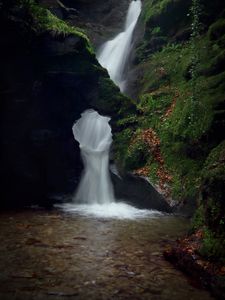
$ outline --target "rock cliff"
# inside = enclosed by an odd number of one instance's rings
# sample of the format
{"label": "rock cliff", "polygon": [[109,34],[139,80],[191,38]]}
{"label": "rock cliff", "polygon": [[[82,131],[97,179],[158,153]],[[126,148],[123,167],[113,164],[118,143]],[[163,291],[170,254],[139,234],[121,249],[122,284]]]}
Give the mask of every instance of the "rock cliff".
{"label": "rock cliff", "polygon": [[0,89],[1,105],[1,163],[0,180],[2,185],[1,192],[1,205],[10,206],[38,203],[49,205],[53,194],[73,192],[81,170],[81,165],[78,146],[74,140],[71,129],[74,122],[83,110],[93,107],[106,114],[116,115],[122,104],[129,104],[127,98],[120,94],[118,89],[110,80],[107,73],[98,63],[88,38],[78,29],[68,25],[34,1],[24,1],[2,1],[0,8],[0,26],[1,38],[0,42],[1,54],[0,60],[1,68],[1,85]]}

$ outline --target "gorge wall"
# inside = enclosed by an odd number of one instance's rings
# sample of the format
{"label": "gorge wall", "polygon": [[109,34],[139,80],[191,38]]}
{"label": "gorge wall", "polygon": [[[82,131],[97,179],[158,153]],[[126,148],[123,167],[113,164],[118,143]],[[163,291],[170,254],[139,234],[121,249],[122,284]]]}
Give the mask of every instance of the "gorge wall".
{"label": "gorge wall", "polygon": [[73,192],[81,172],[81,167],[79,149],[72,135],[72,126],[75,120],[79,118],[81,111],[92,107],[105,114],[114,115],[116,120],[119,116],[118,111],[130,104],[127,98],[119,93],[119,89],[110,80],[107,73],[98,63],[88,38],[78,29],[66,24],[34,1],[27,1],[0,1],[0,25],[1,38],[0,42],[1,54],[0,60],[1,68],[1,85],[0,89],[1,101],[1,169],[0,173],[1,189],[1,206],[11,207],[34,204],[51,205],[53,194],[68,193]]}

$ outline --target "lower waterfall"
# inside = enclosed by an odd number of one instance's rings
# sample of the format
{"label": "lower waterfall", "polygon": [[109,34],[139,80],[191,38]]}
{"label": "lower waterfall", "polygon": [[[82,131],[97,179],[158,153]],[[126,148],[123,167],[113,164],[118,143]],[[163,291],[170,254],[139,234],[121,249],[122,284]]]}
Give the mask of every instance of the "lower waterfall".
{"label": "lower waterfall", "polygon": [[84,165],[84,169],[78,189],[75,196],[75,202],[91,204],[106,204],[114,201],[113,189],[109,173],[109,151],[112,140],[111,128],[108,123],[110,118],[101,116],[95,110],[87,110],[82,114],[80,119],[75,123],[72,129],[75,138],[80,144],[81,155]]}

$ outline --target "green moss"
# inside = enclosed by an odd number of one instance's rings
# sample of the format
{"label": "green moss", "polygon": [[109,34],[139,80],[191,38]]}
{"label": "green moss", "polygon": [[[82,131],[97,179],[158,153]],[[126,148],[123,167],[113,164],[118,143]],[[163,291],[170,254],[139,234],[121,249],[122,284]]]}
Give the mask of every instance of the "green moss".
{"label": "green moss", "polygon": [[19,0],[18,2],[22,5],[29,10],[34,19],[35,23],[37,29],[42,30],[46,30],[53,31],[55,34],[60,33],[68,34],[69,33],[74,33],[81,36],[86,37],[74,28],[68,25],[65,22],[58,18],[54,15],[48,10],[44,8],[39,5],[33,0]]}
{"label": "green moss", "polygon": [[127,116],[125,116],[125,117],[118,120],[117,122],[117,126],[121,128],[123,126],[131,126],[137,124],[138,120],[137,116],[135,114],[131,114]]}
{"label": "green moss", "polygon": [[192,231],[195,231],[204,226],[205,222],[204,208],[203,205],[200,205],[196,211],[193,217],[192,222]]}
{"label": "green moss", "polygon": [[225,174],[225,169],[223,165],[223,164],[225,161],[225,141],[223,141],[216,147],[212,150],[206,160],[204,169],[202,173],[202,174],[204,178],[209,177],[219,176]]}
{"label": "green moss", "polygon": [[150,170],[149,174],[149,178],[152,183],[154,184],[158,184],[158,177],[157,172],[159,168],[159,163],[151,159],[151,162],[148,162],[149,170]]}
{"label": "green moss", "polygon": [[225,236],[218,236],[212,231],[209,228],[205,227],[204,229],[204,233],[203,244],[199,251],[201,255],[209,259],[214,260],[218,260],[222,263],[225,263]]}
{"label": "green moss", "polygon": [[202,246],[199,253],[209,259],[225,262],[225,202],[224,204],[225,190],[224,186],[225,178],[225,169],[224,165],[225,159],[225,140],[211,151],[207,159],[201,172],[202,177],[201,190],[201,204],[196,213],[192,223],[193,231],[203,227],[204,233]]}
{"label": "green moss", "polygon": [[114,144],[115,159],[122,168],[125,168],[125,158],[127,154],[129,145],[132,137],[133,136],[133,132],[132,129],[128,128],[125,129],[119,132],[114,135],[114,141],[113,146]]}
{"label": "green moss", "polygon": [[215,230],[219,233],[225,232],[224,226],[225,220],[225,205],[224,201],[225,193],[225,189],[224,185],[225,179],[225,141],[224,141],[211,151],[205,163],[205,165],[202,171],[203,199],[204,203],[206,219],[207,221],[207,225]]}
{"label": "green moss", "polygon": [[113,118],[113,122],[116,122],[119,118],[123,118],[124,116],[124,112],[130,111],[129,112],[131,115],[134,110],[134,106],[129,98],[124,95],[120,93],[119,89],[112,81],[107,75],[106,71],[103,68],[102,71],[106,75],[104,76],[99,77],[98,86],[98,99],[92,102],[92,105],[101,111],[106,114],[108,114]]}
{"label": "green moss", "polygon": [[162,91],[156,94],[145,94],[141,95],[140,100],[140,101],[137,106],[137,109],[146,115],[147,126],[145,127],[157,128],[159,123],[160,118],[165,112],[167,108],[168,108],[172,101],[172,95],[165,91],[165,92]]}
{"label": "green moss", "polygon": [[101,107],[104,110],[110,112],[108,111],[116,112],[117,108],[115,103],[120,106],[120,102],[122,101],[123,96],[119,93],[119,89],[115,86],[109,78],[100,78],[99,81],[99,88],[100,88],[99,92],[99,96],[98,103],[96,103],[96,105]]}
{"label": "green moss", "polygon": [[[177,34],[180,26],[185,27],[190,23],[190,19],[188,16],[189,9],[191,4],[191,0],[163,0],[159,1],[151,0],[146,0],[143,4],[143,8],[141,16],[141,20],[145,25],[145,41],[149,41],[152,36],[162,36],[166,37],[167,41],[173,40],[170,38]],[[160,32],[158,31],[160,27]]]}
{"label": "green moss", "polygon": [[161,34],[161,28],[158,26],[157,26],[153,28],[151,32],[151,34],[157,36]]}
{"label": "green moss", "polygon": [[134,170],[143,166],[146,164],[148,156],[148,150],[146,145],[143,141],[139,140],[135,141],[137,142],[131,144],[128,148],[124,161],[124,167],[128,170]]}
{"label": "green moss", "polygon": [[33,0],[17,0],[16,3],[20,6],[27,10],[28,14],[30,14],[30,15],[32,19],[32,26],[34,30],[38,33],[42,33],[44,31],[48,31],[52,33],[54,35],[71,35],[69,34],[75,35],[81,39],[83,40],[86,50],[92,55],[94,55],[94,51],[86,35],[77,28],[73,26],[68,25],[66,22],[58,18],[54,15],[47,9],[43,7],[42,7]]}
{"label": "green moss", "polygon": [[155,1],[153,0],[148,0],[144,2],[144,6],[142,16],[143,20],[146,22],[153,17],[153,16],[162,14],[163,10],[165,10],[167,6],[170,2],[173,2],[170,0]]}

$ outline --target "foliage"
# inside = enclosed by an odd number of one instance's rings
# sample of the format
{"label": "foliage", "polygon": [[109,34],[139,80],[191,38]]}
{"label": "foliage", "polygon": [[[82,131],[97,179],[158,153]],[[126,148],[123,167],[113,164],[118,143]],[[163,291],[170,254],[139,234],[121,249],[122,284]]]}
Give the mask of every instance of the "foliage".
{"label": "foliage", "polygon": [[[120,123],[134,131],[152,128],[160,139],[161,154],[165,162],[165,167],[172,177],[172,181],[169,183],[172,189],[172,196],[179,201],[197,198],[201,187],[202,171],[205,161],[212,148],[216,146],[220,137],[218,132],[212,133],[218,114],[223,112],[216,108],[223,103],[225,89],[225,73],[222,68],[224,59],[223,40],[222,32],[215,43],[210,41],[211,32],[215,25],[211,25],[208,32],[203,32],[200,20],[202,8],[199,1],[193,1],[191,12],[193,21],[191,39],[181,42],[171,41],[159,51],[152,53],[147,50],[149,40],[152,35],[145,35],[143,44],[138,48],[139,62],[138,68],[142,71],[143,75],[139,85],[139,97],[136,103],[137,112],[131,117],[136,123],[129,123],[127,119],[121,119]],[[148,21],[159,17],[160,11],[159,0],[157,3],[149,0],[144,3],[144,19],[146,30],[155,34],[160,31],[158,26]],[[159,184],[159,178],[157,174],[158,164],[149,153],[145,166],[140,161],[140,172],[149,170],[149,177]],[[126,156],[126,147],[120,146],[121,151],[120,159]],[[168,4],[166,0],[164,9]],[[222,19],[219,23],[223,23]]]}
{"label": "foliage", "polygon": [[168,42],[173,40],[172,36],[177,34],[180,29],[179,26],[185,27],[189,25],[190,21],[188,17],[188,11],[191,1],[192,0],[162,0],[158,1],[150,0],[146,0],[143,4],[143,8],[141,16],[141,20],[145,25],[145,41],[151,40],[152,36],[158,36],[166,38]]}
{"label": "foliage", "polygon": [[121,131],[116,134],[114,138],[114,146],[115,158],[123,168],[125,167],[125,158],[127,154],[130,141],[133,135],[133,133],[132,129],[128,127]]}
{"label": "foliage", "polygon": [[225,180],[225,167],[224,169],[225,161],[225,141],[224,141],[211,151],[205,163],[204,167],[202,171],[203,191],[202,200],[205,210],[206,222],[209,227],[213,229],[218,233],[225,233],[224,227],[225,219],[225,202],[224,204],[225,190],[224,184]]}
{"label": "foliage", "polygon": [[[209,176],[209,172],[213,172],[215,175],[215,172],[220,173],[221,171],[223,175],[225,173],[223,166],[220,165],[223,164],[225,159],[225,141],[223,141],[216,147],[212,150],[207,158],[205,163],[205,167],[202,175],[205,177],[205,176]],[[210,177],[212,175],[211,173]]]}
{"label": "foliage", "polygon": [[120,92],[118,87],[113,83],[111,79],[105,76],[106,77],[101,77],[99,78],[98,87],[98,91],[99,95],[95,102],[96,103],[92,102],[93,106],[98,107],[102,112],[106,114],[110,114],[113,118],[115,122],[118,118],[123,116],[124,111],[128,111],[132,114],[133,109],[133,105],[128,97],[127,97],[121,93]]}
{"label": "foliage", "polygon": [[161,29],[158,25],[156,28],[155,26],[152,30],[151,34],[154,35],[159,35],[161,33]]}
{"label": "foliage", "polygon": [[137,167],[142,167],[146,163],[148,155],[148,152],[146,144],[140,139],[139,138],[136,142],[129,145],[128,150],[125,157],[124,163],[124,167],[128,170],[133,170],[139,168]]}
{"label": "foliage", "polygon": [[201,172],[202,178],[201,177],[202,182],[201,203],[193,219],[192,226],[193,230],[197,230],[202,227],[204,232],[203,236],[202,245],[199,253],[209,259],[225,261],[225,205],[224,201],[225,191],[224,185],[225,179],[225,170],[224,166],[225,160],[225,141],[224,141],[211,151],[205,162],[204,167]]}
{"label": "foliage", "polygon": [[145,22],[147,22],[152,17],[156,15],[158,15],[163,12],[162,11],[166,9],[166,7],[171,1],[172,0],[167,0],[157,1],[152,0],[148,1],[145,1],[144,6],[142,17]]}
{"label": "foliage", "polygon": [[204,229],[204,233],[203,242],[202,246],[199,251],[201,255],[209,259],[214,260],[218,260],[222,262],[223,263],[225,263],[225,235],[221,236],[217,236],[214,232],[209,229],[210,228],[205,227]]}
{"label": "foliage", "polygon": [[137,122],[137,116],[133,114],[129,114],[131,115],[126,116],[123,118],[117,121],[117,126],[122,127],[120,126],[124,126],[135,125]]}
{"label": "foliage", "polygon": [[203,227],[205,223],[204,209],[203,205],[200,205],[196,211],[193,217],[192,222],[192,231],[194,231],[198,230],[198,229]]}

